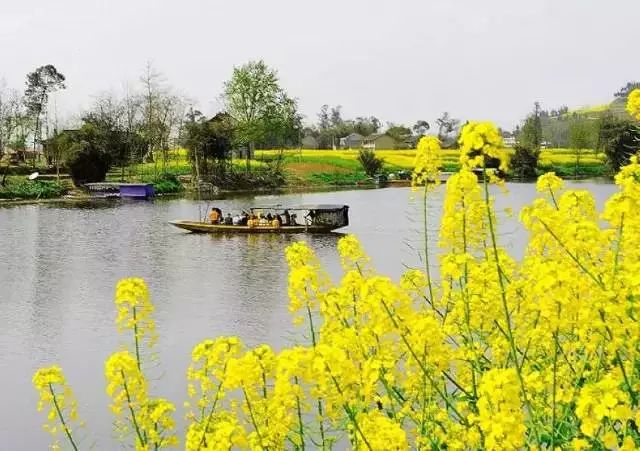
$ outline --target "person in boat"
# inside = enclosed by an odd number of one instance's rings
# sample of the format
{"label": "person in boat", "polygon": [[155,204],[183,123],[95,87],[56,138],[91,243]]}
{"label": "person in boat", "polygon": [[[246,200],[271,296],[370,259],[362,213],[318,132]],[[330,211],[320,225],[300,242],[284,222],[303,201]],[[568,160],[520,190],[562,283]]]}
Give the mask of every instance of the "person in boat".
{"label": "person in boat", "polygon": [[269,225],[269,221],[261,214],[259,216],[258,225],[263,226],[267,226]]}
{"label": "person in boat", "polygon": [[307,224],[311,225],[314,223],[314,219],[316,215],[315,211],[314,210],[310,210],[305,216],[305,220]]}
{"label": "person in boat", "polygon": [[224,224],[227,225],[233,225],[233,219],[230,213],[227,213],[227,215],[224,219]]}
{"label": "person in boat", "polygon": [[222,217],[222,213],[220,209],[216,207],[214,207],[209,214],[209,219],[212,225],[213,224],[219,224]]}
{"label": "person in boat", "polygon": [[287,226],[291,225],[291,216],[288,210],[284,210],[283,217],[284,215],[284,220],[282,221],[282,225]]}
{"label": "person in boat", "polygon": [[240,225],[246,226],[247,225],[250,218],[248,213],[245,211],[243,211],[241,217]]}
{"label": "person in boat", "polygon": [[297,222],[297,215],[294,213],[290,215],[290,218],[289,225],[295,226],[298,225]]}
{"label": "person in boat", "polygon": [[267,221],[270,222],[273,220],[273,217],[271,213],[269,212],[266,216]]}

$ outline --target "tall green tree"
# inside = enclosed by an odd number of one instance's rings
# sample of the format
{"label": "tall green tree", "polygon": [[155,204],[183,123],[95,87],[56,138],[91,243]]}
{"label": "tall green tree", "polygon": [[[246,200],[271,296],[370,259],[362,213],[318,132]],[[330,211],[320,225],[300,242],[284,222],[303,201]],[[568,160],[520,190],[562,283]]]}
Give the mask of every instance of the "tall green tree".
{"label": "tall green tree", "polygon": [[411,129],[401,124],[397,124],[389,123],[388,125],[388,129],[386,130],[386,134],[393,138],[398,144],[402,144],[406,142],[411,139],[412,135]]}
{"label": "tall green tree", "polygon": [[[271,68],[262,60],[249,62],[239,67],[234,68],[231,79],[225,82],[223,98],[226,109],[235,122],[235,138],[238,143],[248,146],[248,151],[246,155],[246,168],[250,171],[250,160],[257,144],[279,140],[283,142],[297,133],[301,130],[296,100],[288,96],[279,83],[277,71]],[[300,127],[296,133],[296,127]]]}
{"label": "tall green tree", "polygon": [[577,176],[580,169],[580,163],[581,157],[585,150],[593,149],[596,147],[598,134],[596,121],[585,117],[581,117],[577,116],[570,121],[569,128],[569,138],[570,146],[574,151],[576,156],[574,170],[574,175]]}
{"label": "tall green tree", "polygon": [[522,179],[532,178],[536,176],[536,170],[543,138],[543,134],[540,103],[535,102],[533,111],[527,117],[522,127],[517,129],[516,135],[517,139],[517,143],[514,148],[514,154],[511,159],[510,164],[511,170],[514,175]]}
{"label": "tall green tree", "polygon": [[320,130],[324,130],[329,128],[331,124],[328,111],[329,107],[326,103],[321,107],[320,111],[317,116],[318,118],[318,127]]}
{"label": "tall green tree", "polygon": [[[42,117],[46,110],[50,94],[56,91],[66,88],[65,81],[65,76],[60,72],[51,64],[39,67],[27,75],[26,88],[24,95],[24,99],[27,110],[34,120],[33,145],[34,151],[38,143],[42,141]],[[33,163],[35,167],[35,151]]]}
{"label": "tall green tree", "polygon": [[606,156],[608,165],[614,173],[618,172],[620,168],[628,163],[630,157],[640,151],[640,128],[630,120],[618,117],[610,113],[602,116],[599,121],[598,128],[598,149],[603,151]]}
{"label": "tall green tree", "polygon": [[367,117],[357,117],[353,123],[353,131],[363,136],[367,136],[372,134],[377,133],[381,126],[381,122],[378,118],[374,116]]}
{"label": "tall green tree", "polygon": [[202,176],[210,177],[213,182],[223,182],[228,168],[234,131],[232,118],[227,113],[219,113],[211,119],[207,119],[198,110],[190,110],[185,121],[183,145],[189,150],[190,157],[197,180],[200,181]]}
{"label": "tall green tree", "polygon": [[541,115],[541,108],[539,102],[535,102],[533,111],[530,114],[525,121],[517,137],[519,144],[528,148],[535,150],[539,150],[543,140],[543,133]]}

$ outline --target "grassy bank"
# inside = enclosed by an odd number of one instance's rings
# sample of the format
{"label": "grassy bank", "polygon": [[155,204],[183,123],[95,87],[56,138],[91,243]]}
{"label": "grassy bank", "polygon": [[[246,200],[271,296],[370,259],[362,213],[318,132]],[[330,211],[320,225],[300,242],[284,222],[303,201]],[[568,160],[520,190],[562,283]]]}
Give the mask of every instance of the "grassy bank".
{"label": "grassy bank", "polygon": [[72,185],[67,181],[43,181],[39,180],[31,181],[22,176],[9,176],[6,180],[5,186],[0,186],[0,199],[49,199],[61,197],[71,189]]}

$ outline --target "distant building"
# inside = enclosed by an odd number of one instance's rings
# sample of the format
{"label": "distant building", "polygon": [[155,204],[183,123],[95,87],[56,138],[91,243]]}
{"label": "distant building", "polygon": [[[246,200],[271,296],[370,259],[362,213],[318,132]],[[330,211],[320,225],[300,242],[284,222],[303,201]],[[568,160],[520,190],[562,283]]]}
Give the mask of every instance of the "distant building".
{"label": "distant building", "polygon": [[504,137],[503,140],[504,145],[507,147],[513,147],[516,143],[516,138],[514,137]]}
{"label": "distant building", "polygon": [[340,147],[344,149],[360,148],[362,145],[364,137],[357,133],[352,133],[340,139]]}
{"label": "distant building", "polygon": [[380,149],[378,150],[387,149],[396,149],[404,144],[402,143],[398,143],[395,139],[390,136],[386,134],[372,134],[363,139],[362,146],[364,148],[373,150]]}
{"label": "distant building", "polygon": [[38,161],[38,162],[43,160],[43,152],[42,148],[32,149],[34,148],[28,148],[23,150],[19,149],[13,149],[6,147],[4,153],[3,158],[7,158],[11,164],[16,164],[25,163],[31,161]]}
{"label": "distant building", "polygon": [[318,147],[318,142],[316,138],[310,135],[303,137],[301,141],[301,147],[304,149],[317,149]]}

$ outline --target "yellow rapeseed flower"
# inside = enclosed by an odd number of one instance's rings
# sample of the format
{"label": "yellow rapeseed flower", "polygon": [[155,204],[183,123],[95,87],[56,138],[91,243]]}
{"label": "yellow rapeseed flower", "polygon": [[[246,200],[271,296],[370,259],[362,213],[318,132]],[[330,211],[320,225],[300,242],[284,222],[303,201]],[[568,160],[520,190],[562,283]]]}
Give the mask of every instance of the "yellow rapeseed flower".
{"label": "yellow rapeseed flower", "polygon": [[415,187],[430,184],[436,185],[440,183],[440,169],[442,165],[442,152],[439,141],[436,137],[430,136],[424,136],[419,140],[414,161],[414,168],[412,174],[412,186]]}
{"label": "yellow rapeseed flower", "polygon": [[54,449],[59,443],[60,436],[64,437],[74,449],[78,449],[73,436],[82,425],[77,416],[77,402],[71,388],[68,386],[62,370],[59,366],[52,366],[38,369],[34,374],[32,382],[39,395],[38,407],[38,411],[47,410],[47,421],[42,427],[52,435]]}
{"label": "yellow rapeseed flower", "polygon": [[492,122],[483,122],[469,121],[462,129],[459,141],[461,151],[460,162],[462,166],[466,166],[470,168],[479,167],[484,167],[486,162],[486,157],[500,159],[500,169],[505,170],[508,162],[505,153],[501,151],[503,144],[502,138],[498,129]]}
{"label": "yellow rapeseed flower", "polygon": [[640,121],[640,89],[638,88],[632,91],[628,96],[626,108],[630,115]]}
{"label": "yellow rapeseed flower", "polygon": [[133,332],[138,363],[140,359],[140,349],[143,345],[144,340],[146,345],[149,349],[155,344],[157,337],[155,330],[155,323],[151,316],[155,308],[151,302],[147,287],[143,279],[139,278],[127,278],[119,281],[116,287],[115,298],[115,304],[118,312],[116,322],[119,331],[129,331]]}

